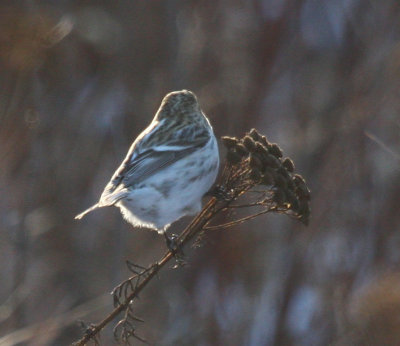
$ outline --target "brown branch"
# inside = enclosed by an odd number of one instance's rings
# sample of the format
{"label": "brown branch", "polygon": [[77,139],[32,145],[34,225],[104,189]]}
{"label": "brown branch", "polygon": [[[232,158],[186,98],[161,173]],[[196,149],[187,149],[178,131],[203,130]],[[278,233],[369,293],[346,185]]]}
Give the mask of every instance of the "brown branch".
{"label": "brown branch", "polygon": [[[82,346],[97,336],[102,329],[124,310],[126,310],[131,301],[135,298],[170,260],[174,257],[174,252],[168,251],[162,258],[148,269],[148,273],[145,277],[126,298],[125,301],[120,304],[105,318],[97,324],[89,326],[83,337],[72,345]],[[231,201],[225,201],[220,203],[221,205],[216,208],[218,201],[216,198],[212,198],[205,206],[202,211],[180,235],[177,240],[178,246],[183,246],[192,239],[195,235],[199,233],[218,211],[226,207]],[[136,279],[136,275],[127,280]]]}

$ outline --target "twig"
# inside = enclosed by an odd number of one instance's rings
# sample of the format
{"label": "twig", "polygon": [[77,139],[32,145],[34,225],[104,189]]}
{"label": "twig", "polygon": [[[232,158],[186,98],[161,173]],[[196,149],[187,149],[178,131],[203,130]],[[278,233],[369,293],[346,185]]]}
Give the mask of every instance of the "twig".
{"label": "twig", "polygon": [[[117,316],[128,307],[130,303],[144,288],[161,269],[174,257],[174,253],[170,251],[164,254],[164,255],[160,261],[153,265],[151,270],[148,274],[135,288],[126,298],[124,302],[120,303],[109,315],[100,322],[90,326],[82,338],[72,345],[82,346],[91,340],[109,323]],[[182,233],[178,238],[177,241],[180,246],[184,246],[196,234],[202,229],[205,224],[207,224],[214,214],[213,210],[218,202],[216,198],[212,198],[206,205],[201,212]],[[226,201],[221,203],[222,205],[217,209],[219,210],[225,207],[231,201]]]}
{"label": "twig", "polygon": [[226,223],[220,225],[210,226],[204,228],[205,231],[211,231],[228,228],[233,226],[244,222],[259,216],[267,213],[277,211],[274,209],[267,209],[255,214],[248,216]]}
{"label": "twig", "polygon": [[396,152],[388,146],[381,140],[378,137],[371,133],[367,131],[364,131],[365,135],[374,142],[385,151],[391,155],[396,159],[399,161],[400,161],[400,154]]}
{"label": "twig", "polygon": [[245,208],[260,206],[265,206],[265,203],[261,202],[257,202],[253,203],[244,204],[236,205],[231,205],[226,208],[232,209]]}

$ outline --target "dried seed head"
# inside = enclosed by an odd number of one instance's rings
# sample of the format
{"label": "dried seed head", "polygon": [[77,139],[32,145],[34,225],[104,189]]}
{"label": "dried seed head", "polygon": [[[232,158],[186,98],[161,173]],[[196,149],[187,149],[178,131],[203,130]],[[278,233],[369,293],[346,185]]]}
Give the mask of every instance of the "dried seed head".
{"label": "dried seed head", "polygon": [[247,156],[249,153],[245,146],[243,144],[239,143],[238,142],[235,146],[236,151],[239,155],[243,156]]}
{"label": "dried seed head", "polygon": [[287,181],[282,175],[278,174],[277,173],[275,180],[275,185],[281,188],[286,189],[287,189],[288,185],[287,187]]}
{"label": "dried seed head", "polygon": [[299,197],[308,201],[310,200],[310,191],[307,186],[304,179],[301,175],[297,174],[295,174],[293,178],[293,181],[296,186],[296,192]]}
{"label": "dried seed head", "polygon": [[306,225],[308,225],[310,213],[310,210],[308,202],[304,200],[300,200],[299,203],[298,213],[300,216],[300,220]]}
{"label": "dried seed head", "polygon": [[287,179],[287,180],[291,180],[291,176],[290,175],[286,169],[282,167],[279,167],[277,170],[277,172]]}
{"label": "dried seed head", "polygon": [[268,147],[270,144],[268,141],[266,136],[261,136],[259,140],[259,142],[261,142],[264,146]]}
{"label": "dried seed head", "polygon": [[256,129],[252,128],[249,133],[250,137],[256,141],[259,141],[260,137],[260,136]]}
{"label": "dried seed head", "polygon": [[281,205],[285,203],[286,199],[286,196],[283,190],[282,189],[278,189],[274,192],[273,196],[273,200],[277,205]]}
{"label": "dried seed head", "polygon": [[239,139],[234,137],[223,137],[222,139],[226,147],[228,147],[227,159],[229,163],[236,166],[232,167],[233,176],[238,178],[235,183],[239,188],[245,187],[253,187],[259,184],[266,186],[260,188],[265,190],[265,194],[263,197],[263,202],[274,202],[269,207],[278,212],[289,213],[296,216],[299,220],[306,224],[308,223],[310,212],[309,202],[310,196],[310,192],[303,178],[298,174],[294,174],[294,162],[289,158],[282,158],[282,152],[277,144],[268,142],[267,138],[258,133],[254,128],[243,137]]}
{"label": "dried seed head", "polygon": [[297,200],[297,198],[295,194],[291,191],[289,190],[284,191],[286,192],[288,202],[291,203],[295,200]]}
{"label": "dried seed head", "polygon": [[304,179],[301,175],[297,174],[295,174],[293,178],[293,181],[297,187],[298,186],[301,184],[305,184],[305,180]]}
{"label": "dried seed head", "polygon": [[290,209],[294,210],[292,211],[297,211],[299,207],[299,202],[295,194],[292,192],[288,190],[287,192],[286,190],[287,197],[290,204]]}
{"label": "dried seed head", "polygon": [[282,152],[278,145],[276,143],[272,143],[269,148],[269,152],[277,158],[281,158],[282,156]]}
{"label": "dried seed head", "polygon": [[292,179],[288,179],[287,181],[288,187],[289,190],[294,191],[295,189],[295,185]]}
{"label": "dried seed head", "polygon": [[231,149],[227,153],[227,160],[230,164],[234,165],[240,163],[242,158],[242,156],[240,155],[235,151]]}
{"label": "dried seed head", "polygon": [[228,148],[232,148],[238,143],[238,139],[234,137],[222,136],[221,139],[224,145]]}
{"label": "dried seed head", "polygon": [[280,167],[280,163],[278,159],[275,157],[269,154],[265,154],[267,155],[263,155],[263,161],[265,166],[274,168],[275,169],[279,168]]}
{"label": "dried seed head", "polygon": [[276,170],[270,167],[266,167],[264,172],[266,173],[270,173],[273,177],[275,179],[277,175],[277,174]]}
{"label": "dried seed head", "polygon": [[257,182],[262,178],[262,175],[259,169],[255,167],[251,169],[249,176],[251,179]]}
{"label": "dried seed head", "polygon": [[256,149],[256,142],[249,136],[245,136],[243,139],[243,143],[245,146],[250,152],[254,152]]}
{"label": "dried seed head", "polygon": [[261,170],[263,169],[263,164],[261,160],[258,156],[251,152],[249,162],[250,167],[255,167]]}
{"label": "dried seed head", "polygon": [[296,192],[299,197],[300,198],[304,199],[308,201],[310,200],[310,191],[305,184],[299,184],[297,187]]}
{"label": "dried seed head", "polygon": [[306,214],[309,210],[309,205],[308,201],[300,199],[299,202],[300,206],[299,204],[299,214]]}
{"label": "dried seed head", "polygon": [[275,183],[274,179],[274,175],[269,172],[265,172],[263,175],[262,182],[262,184],[267,185],[273,185]]}
{"label": "dried seed head", "polygon": [[288,170],[286,171],[293,172],[294,170],[294,165],[293,161],[289,158],[285,158],[282,163],[282,166]]}
{"label": "dried seed head", "polygon": [[268,154],[268,149],[259,142],[256,142],[256,147],[255,151],[261,154],[266,155]]}

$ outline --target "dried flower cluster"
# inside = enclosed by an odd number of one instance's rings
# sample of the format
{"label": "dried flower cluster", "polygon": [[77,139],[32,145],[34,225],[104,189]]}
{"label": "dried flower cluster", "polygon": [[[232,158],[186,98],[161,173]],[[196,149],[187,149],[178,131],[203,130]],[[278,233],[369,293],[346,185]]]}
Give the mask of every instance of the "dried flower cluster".
{"label": "dried flower cluster", "polygon": [[299,218],[304,224],[308,224],[310,213],[309,200],[310,202],[310,192],[302,176],[294,173],[295,168],[293,161],[289,158],[283,158],[282,151],[277,144],[268,142],[267,138],[259,133],[254,128],[240,140],[234,137],[222,137],[223,144],[228,148],[227,159],[233,170],[241,172],[241,180],[249,185],[246,190],[257,185],[265,185],[264,191],[266,198],[258,201],[257,205],[264,205],[269,204],[269,208],[275,209],[281,211],[291,211],[293,215]]}

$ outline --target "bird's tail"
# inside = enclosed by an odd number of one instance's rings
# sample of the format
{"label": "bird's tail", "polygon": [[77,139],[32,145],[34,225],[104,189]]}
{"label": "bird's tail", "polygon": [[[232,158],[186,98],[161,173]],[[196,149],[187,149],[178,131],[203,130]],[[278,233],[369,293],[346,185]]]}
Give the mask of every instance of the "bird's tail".
{"label": "bird's tail", "polygon": [[100,207],[100,206],[98,203],[96,204],[91,207],[87,209],[81,213],[75,216],[75,219],[82,219],[85,215],[94,210]]}

